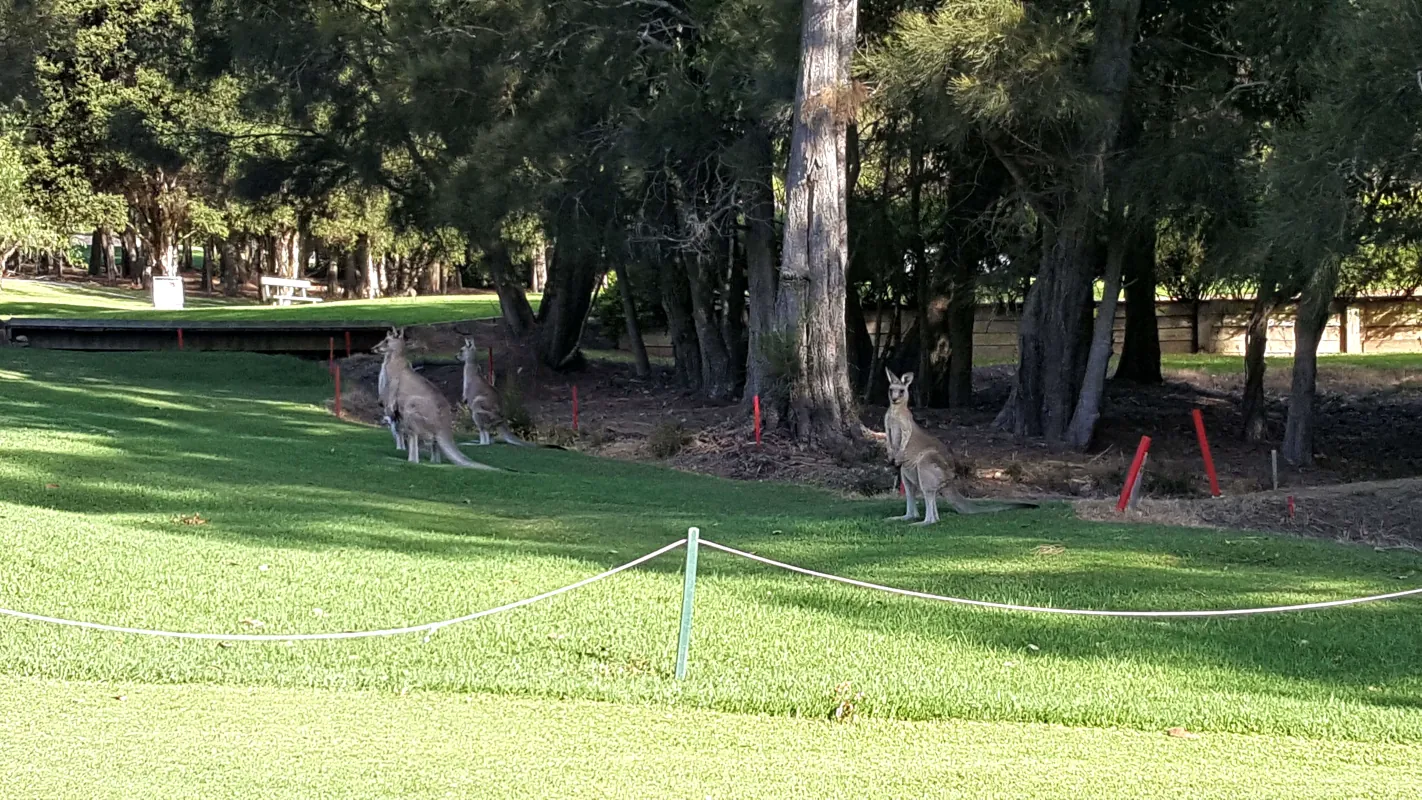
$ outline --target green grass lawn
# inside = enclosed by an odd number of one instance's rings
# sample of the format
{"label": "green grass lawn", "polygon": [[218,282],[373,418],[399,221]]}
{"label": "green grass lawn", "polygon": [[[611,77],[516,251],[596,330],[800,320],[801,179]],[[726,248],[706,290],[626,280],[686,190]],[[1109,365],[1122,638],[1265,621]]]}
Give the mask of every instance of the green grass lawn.
{"label": "green grass lawn", "polygon": [[[494,317],[499,314],[498,298],[494,294],[407,297],[372,300],[352,300],[280,307],[221,297],[209,298],[193,294],[187,296],[185,309],[178,311],[153,310],[148,293],[125,289],[34,281],[7,280],[0,294],[0,318],[27,317],[144,320],[314,322],[328,321],[389,323],[400,325],[428,324]],[[537,295],[529,297],[536,307]]]}
{"label": "green grass lawn", "polygon": [[615,798],[974,798],[1225,800],[1263,798],[1366,800],[1415,797],[1418,752],[1416,746],[1213,734],[1190,740],[1127,730],[1067,728],[1044,724],[862,720],[851,724],[635,705],[468,694],[359,692],[71,683],[0,677],[0,795],[10,798],[332,798],[511,798],[589,796]]}
{"label": "green grass lawn", "polygon": [[[519,471],[494,475],[400,461],[386,432],[336,421],[321,408],[331,389],[323,367],[291,358],[195,353],[84,354],[0,349],[0,606],[77,619],[178,630],[279,633],[391,627],[453,617],[559,587],[654,549],[699,525],[707,538],[824,571],[926,591],[1022,603],[1099,608],[1223,608],[1328,599],[1422,585],[1422,556],[1279,537],[1079,522],[1064,508],[946,521],[931,531],[881,521],[900,501],[851,501],[806,488],[727,481],[545,449],[465,448],[474,457]],[[1344,772],[1369,748],[1278,739],[1422,744],[1422,637],[1415,600],[1305,614],[1237,619],[1146,621],[1028,616],[944,606],[814,581],[704,550],[689,680],[671,678],[680,594],[680,553],[542,604],[420,637],[275,645],[169,641],[72,630],[0,617],[0,696],[26,716],[20,734],[5,734],[0,750],[27,764],[71,763],[36,736],[73,726],[98,753],[112,740],[156,763],[167,744],[206,764],[164,780],[215,780],[246,763],[166,725],[188,707],[218,718],[251,697],[255,708],[283,707],[268,723],[256,710],[234,721],[233,746],[261,754],[288,742],[371,736],[408,693],[441,710],[430,724],[455,729],[473,704],[487,717],[547,712],[606,717],[623,764],[675,762],[675,750],[640,747],[656,725],[722,734],[718,752],[731,759],[740,742],[844,736],[793,718],[824,718],[833,686],[850,681],[868,730],[905,738],[942,736],[946,752],[968,754],[961,726],[913,728],[911,721],[972,720],[1014,754],[1041,735],[1042,771],[1020,771],[995,750],[1004,796],[1064,796],[1081,770],[1116,770],[1129,796],[1132,763],[1111,761],[1108,741],[1154,753],[1167,726],[1203,732],[1201,743],[1172,740],[1191,778],[1253,779],[1253,763],[1272,762],[1282,782],[1331,764]],[[67,702],[63,681],[122,687],[155,699],[109,725]],[[492,763],[516,763],[520,739],[544,737],[550,768],[563,769],[558,727],[528,722],[487,734],[504,748]],[[332,752],[329,779],[358,797],[364,768]],[[891,764],[908,797],[929,771],[911,749]],[[803,764],[764,774],[765,785],[818,787]],[[1396,778],[1383,767],[1357,792],[1314,796],[1388,796]],[[414,774],[439,773],[445,737],[433,736]],[[1281,764],[1291,749],[1336,753],[1337,760]],[[399,769],[372,743],[364,751],[389,781]],[[94,780],[118,797],[122,779],[89,763]],[[1216,748],[1244,765],[1213,773],[1208,749]],[[1029,724],[1141,731],[1062,732]],[[282,721],[309,720],[309,727],[276,736]],[[870,749],[854,771],[880,769]],[[646,782],[627,785],[628,794],[657,794]],[[944,767],[978,773],[950,754]],[[853,758],[847,745],[826,758]]]}
{"label": "green grass lawn", "polygon": [[[1416,353],[1346,354],[1319,355],[1319,370],[1350,370],[1365,369],[1385,371],[1405,371],[1422,370],[1422,352]],[[1200,370],[1214,374],[1244,374],[1244,360],[1242,356],[1202,354],[1163,355],[1162,366],[1165,370]],[[1292,370],[1294,358],[1286,357],[1273,357],[1265,359],[1270,370]]]}

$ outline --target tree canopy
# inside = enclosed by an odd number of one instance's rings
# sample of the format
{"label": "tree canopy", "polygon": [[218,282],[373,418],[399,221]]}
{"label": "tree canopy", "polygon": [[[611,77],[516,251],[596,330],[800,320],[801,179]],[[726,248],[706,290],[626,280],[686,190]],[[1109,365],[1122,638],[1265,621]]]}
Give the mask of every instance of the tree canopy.
{"label": "tree canopy", "polygon": [[[128,279],[178,271],[194,246],[210,249],[227,292],[259,274],[311,275],[344,297],[486,285],[500,292],[506,325],[554,369],[576,368],[595,293],[615,281],[613,311],[635,343],[644,324],[665,325],[683,387],[719,400],[764,396],[772,421],[810,445],[856,437],[855,402],[881,395],[883,366],[916,369],[921,403],[962,405],[971,401],[974,309],[991,301],[1021,308],[1016,388],[998,419],[1006,430],[1072,447],[1090,447],[1112,355],[1108,320],[1123,293],[1128,328],[1116,380],[1160,381],[1160,345],[1154,306],[1160,293],[1191,304],[1225,290],[1254,298],[1245,433],[1262,436],[1263,319],[1281,304],[1298,303],[1298,357],[1283,452],[1300,464],[1312,458],[1313,354],[1337,292],[1410,291],[1422,284],[1418,213],[1419,7],[1409,0],[808,0],[384,0],[359,4],[343,0],[11,0],[0,8],[0,253],[56,251],[75,230],[123,240]],[[531,285],[545,293],[536,316],[525,294]]]}

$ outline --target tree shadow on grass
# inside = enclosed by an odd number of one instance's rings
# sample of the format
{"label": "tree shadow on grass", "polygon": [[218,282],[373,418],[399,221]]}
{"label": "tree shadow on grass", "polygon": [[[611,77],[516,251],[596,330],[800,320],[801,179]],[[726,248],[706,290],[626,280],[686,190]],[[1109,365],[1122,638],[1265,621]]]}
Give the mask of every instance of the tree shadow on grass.
{"label": "tree shadow on grass", "polygon": [[[1422,566],[1422,558],[1277,537],[1089,524],[1076,521],[1060,508],[971,518],[948,517],[935,529],[918,529],[882,521],[899,503],[842,500],[821,491],[783,485],[742,483],[562,452],[504,447],[467,448],[470,457],[521,472],[494,474],[404,463],[385,432],[341,423],[318,409],[328,387],[322,368],[291,359],[208,354],[107,356],[0,354],[0,496],[12,504],[69,513],[124,515],[111,524],[150,534],[204,538],[262,548],[318,549],[355,547],[441,558],[516,556],[577,559],[600,569],[619,564],[701,527],[704,537],[830,573],[938,593],[1052,606],[1166,608],[1272,605],[1271,591],[1325,599],[1396,588],[1396,572]],[[1240,620],[1145,622],[900,609],[905,602],[785,575],[769,594],[769,602],[819,612],[868,631],[949,639],[966,635],[993,647],[1018,648],[1032,642],[1059,658],[1087,661],[1103,657],[1100,641],[1114,642],[1109,656],[1231,669],[1342,689],[1369,702],[1388,704],[1397,693],[1360,694],[1367,686],[1411,680],[1422,657],[1422,634],[1414,633],[1415,606],[1405,602],[1315,614]],[[746,603],[767,603],[760,579],[775,573],[769,567],[719,554],[702,560],[707,573],[762,586]],[[680,572],[681,559],[667,556],[643,567],[660,574]],[[210,523],[184,526],[176,518],[198,512]],[[1042,547],[1063,549],[1065,556],[1034,555]]]}
{"label": "tree shadow on grass", "polygon": [[[1344,691],[1348,699],[1380,706],[1422,707],[1420,698],[1376,690],[1416,682],[1422,657],[1422,637],[1414,624],[1422,599],[1408,599],[1329,610],[1228,618],[1188,619],[1091,618],[965,608],[940,602],[892,597],[874,591],[822,584],[806,577],[799,585],[789,585],[744,598],[747,603],[763,602],[790,608],[812,610],[857,629],[890,636],[926,637],[947,643],[964,641],[1030,658],[1053,658],[1106,667],[1123,659],[1189,669],[1220,668],[1269,679],[1251,684],[1248,691],[1298,697],[1316,695],[1316,687]],[[954,580],[952,594],[973,599],[1059,607],[1158,609],[1218,608],[1277,604],[1278,597],[1262,596],[1252,575],[1192,575],[1188,589],[1178,585],[1165,570],[1117,568],[1083,569],[1031,575],[1029,592],[999,578]],[[1124,586],[1140,589],[1109,601],[1081,590],[1083,586]],[[1337,589],[1299,591],[1308,600],[1342,599]]]}

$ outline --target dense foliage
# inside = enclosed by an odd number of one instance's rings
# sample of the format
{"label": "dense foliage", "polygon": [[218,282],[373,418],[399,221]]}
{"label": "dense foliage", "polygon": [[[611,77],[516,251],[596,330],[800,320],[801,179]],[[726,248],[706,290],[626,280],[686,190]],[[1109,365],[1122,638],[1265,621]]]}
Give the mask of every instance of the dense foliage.
{"label": "dense foliage", "polygon": [[[308,275],[344,297],[440,291],[471,282],[498,289],[507,325],[554,368],[576,368],[589,314],[638,343],[644,326],[666,327],[683,385],[717,399],[764,394],[774,423],[821,445],[855,432],[849,396],[879,397],[884,365],[919,371],[920,402],[962,405],[972,397],[973,310],[984,301],[1022,306],[1017,388],[998,421],[1019,434],[1086,448],[1100,414],[1111,343],[1092,319],[1113,313],[1123,291],[1128,328],[1117,379],[1160,380],[1156,295],[1194,302],[1223,290],[1255,297],[1245,434],[1268,435],[1261,408],[1264,320],[1278,305],[1297,302],[1299,350],[1284,452],[1295,463],[1312,458],[1313,353],[1337,292],[1410,292],[1422,283],[1418,213],[1422,11],[1414,0],[806,0],[377,0],[6,0],[0,7],[0,255],[58,265],[68,233],[94,231],[92,272],[136,279],[180,270],[202,248],[207,279],[234,293],[257,274]],[[546,293],[536,316],[524,294],[530,286]],[[110,236],[121,240],[124,262],[113,264]]]}

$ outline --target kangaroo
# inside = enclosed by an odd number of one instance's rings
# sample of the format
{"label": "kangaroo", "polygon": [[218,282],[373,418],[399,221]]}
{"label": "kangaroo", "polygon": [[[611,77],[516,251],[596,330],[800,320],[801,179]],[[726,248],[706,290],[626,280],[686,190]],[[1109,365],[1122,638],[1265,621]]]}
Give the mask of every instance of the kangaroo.
{"label": "kangaroo", "polygon": [[919,516],[915,499],[915,492],[923,494],[925,505],[925,517],[918,525],[932,525],[939,521],[937,501],[941,493],[959,514],[991,513],[1016,508],[1034,508],[1039,504],[1026,501],[1010,501],[973,502],[962,497],[952,486],[951,452],[948,446],[918,426],[908,406],[908,389],[915,376],[909,372],[900,377],[886,369],[889,382],[889,409],[885,416],[885,428],[889,459],[899,467],[906,500],[906,513],[901,517],[891,517],[892,520],[917,520]]}
{"label": "kangaroo", "polygon": [[405,355],[404,330],[393,329],[373,350],[385,356],[387,375],[386,396],[381,399],[387,416],[396,421],[398,432],[403,435],[410,463],[418,463],[421,441],[431,440],[431,460],[437,463],[440,453],[460,467],[494,471],[502,471],[497,468],[470,460],[459,451],[453,436],[453,415],[448,402],[435,386],[412,369]]}
{"label": "kangaroo", "polygon": [[[383,412],[382,422],[389,427],[397,450],[403,451],[407,449],[403,436],[398,429],[394,396],[391,386],[389,365],[391,357],[388,351],[383,358],[378,378],[378,396]],[[389,335],[403,336],[403,330],[392,328]]]}
{"label": "kangaroo", "polygon": [[473,421],[479,430],[479,445],[491,445],[493,440],[492,431],[496,431],[501,439],[508,444],[519,446],[535,446],[513,434],[502,414],[502,398],[495,388],[480,374],[477,365],[475,342],[473,338],[465,337],[463,346],[460,351],[460,358],[463,363],[463,377],[462,400],[469,408]]}

